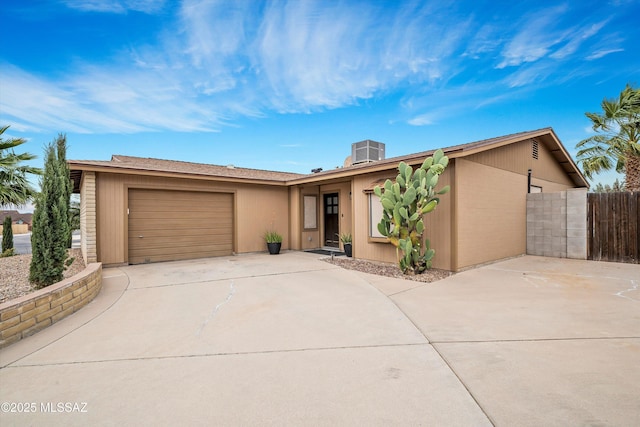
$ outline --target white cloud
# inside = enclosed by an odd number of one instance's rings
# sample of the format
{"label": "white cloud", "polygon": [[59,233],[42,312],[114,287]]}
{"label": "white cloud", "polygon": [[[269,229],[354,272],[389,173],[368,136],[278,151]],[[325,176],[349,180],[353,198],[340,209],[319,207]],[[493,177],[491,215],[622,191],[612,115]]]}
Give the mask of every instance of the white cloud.
{"label": "white cloud", "polygon": [[413,126],[419,126],[432,125],[435,123],[433,115],[434,114],[428,113],[424,114],[422,114],[411,119],[407,121],[407,123]]}
{"label": "white cloud", "polygon": [[190,131],[215,131],[223,119],[204,106],[186,98],[178,103],[173,101],[184,95],[180,88],[163,81],[161,76],[145,74],[121,73],[115,70],[104,70],[82,69],[78,75],[58,81],[51,81],[32,75],[14,67],[3,67],[3,96],[0,101],[4,121],[22,122],[22,127],[32,131],[40,131],[45,129],[79,133],[105,132],[124,133],[159,130]]}
{"label": "white cloud", "polygon": [[[342,2],[279,0],[267,2],[212,0],[183,0],[174,19],[156,37],[143,46],[122,46],[116,55],[97,64],[75,61],[72,69],[61,70],[61,77],[31,74],[11,65],[2,71],[3,95],[0,99],[1,113],[22,129],[64,130],[70,132],[133,132],[162,130],[215,131],[231,123],[239,116],[261,117],[270,112],[310,112],[353,105],[394,92],[402,92],[401,107],[408,111],[402,120],[416,126],[426,126],[468,109],[480,108],[512,96],[506,88],[536,86],[558,76],[559,63],[575,58],[597,34],[598,40],[587,60],[623,50],[600,34],[608,21],[572,24],[568,30],[560,24],[569,17],[565,5],[530,13],[515,23],[496,17],[485,24],[476,22],[472,14],[456,14],[456,2],[407,1],[388,9],[370,2]],[[65,4],[78,10],[115,13],[131,11],[154,13],[166,6],[166,2],[135,0],[68,0]],[[489,84],[486,79],[492,68],[500,68],[501,81]]]}
{"label": "white cloud", "polygon": [[551,75],[552,75],[555,68],[551,65],[547,63],[539,63],[535,64],[531,64],[528,66],[522,66],[516,71],[509,75],[504,81],[509,88],[521,87],[531,85],[535,83],[537,84],[541,84]]}
{"label": "white cloud", "polygon": [[87,12],[96,12],[121,14],[126,13],[130,10],[150,14],[160,11],[164,6],[165,0],[61,0],[67,7]]}
{"label": "white cloud", "polygon": [[573,31],[567,43],[561,48],[549,56],[552,58],[562,59],[576,52],[582,43],[595,35],[606,25],[607,21],[603,21],[588,26],[579,30]]}
{"label": "white cloud", "polygon": [[[319,108],[334,108],[353,104],[382,92],[404,80],[429,84],[442,78],[448,67],[449,57],[459,44],[459,24],[426,19],[435,12],[420,5],[410,5],[397,11],[395,16],[383,17],[376,15],[376,9],[359,5],[325,2],[290,2],[282,6],[273,6],[267,9],[256,40],[253,67],[261,74],[261,86],[275,109],[282,112],[309,111]],[[438,36],[439,44],[429,41]]]}
{"label": "white cloud", "polygon": [[537,13],[523,18],[522,28],[505,47],[502,52],[503,60],[495,67],[500,69],[510,66],[517,66],[529,62],[533,62],[548,55],[553,47],[566,39],[567,35],[566,31],[560,31],[555,29],[556,24],[562,15],[566,10],[566,6],[558,6],[553,8],[543,10]]}
{"label": "white cloud", "polygon": [[620,48],[616,48],[612,49],[606,49],[598,50],[587,56],[585,59],[590,61],[593,60],[601,58],[610,54],[624,51],[624,49]]}

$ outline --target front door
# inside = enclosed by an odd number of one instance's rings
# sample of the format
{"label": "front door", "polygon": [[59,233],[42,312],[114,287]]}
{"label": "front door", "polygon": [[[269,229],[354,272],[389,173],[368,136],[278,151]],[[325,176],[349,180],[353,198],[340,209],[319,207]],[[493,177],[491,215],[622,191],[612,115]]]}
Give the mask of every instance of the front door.
{"label": "front door", "polygon": [[324,245],[330,247],[339,247],[339,206],[338,202],[339,198],[339,193],[324,194]]}

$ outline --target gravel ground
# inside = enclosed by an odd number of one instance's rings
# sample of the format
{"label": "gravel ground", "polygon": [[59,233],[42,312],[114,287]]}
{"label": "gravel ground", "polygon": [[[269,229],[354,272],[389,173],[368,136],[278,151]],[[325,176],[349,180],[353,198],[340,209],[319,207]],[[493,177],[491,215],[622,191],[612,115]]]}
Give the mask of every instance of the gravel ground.
{"label": "gravel ground", "polygon": [[344,268],[372,274],[421,282],[432,282],[443,279],[453,274],[449,271],[436,269],[430,269],[418,275],[407,275],[402,273],[396,264],[381,263],[344,257],[334,257],[333,261],[329,257],[322,260]]}
{"label": "gravel ground", "polygon": [[[35,290],[32,286],[28,279],[32,254],[23,254],[10,257],[0,258],[0,303],[31,293]],[[86,267],[80,249],[69,249],[70,256],[75,257],[75,259],[71,266],[64,272],[64,277],[68,278],[80,272]]]}

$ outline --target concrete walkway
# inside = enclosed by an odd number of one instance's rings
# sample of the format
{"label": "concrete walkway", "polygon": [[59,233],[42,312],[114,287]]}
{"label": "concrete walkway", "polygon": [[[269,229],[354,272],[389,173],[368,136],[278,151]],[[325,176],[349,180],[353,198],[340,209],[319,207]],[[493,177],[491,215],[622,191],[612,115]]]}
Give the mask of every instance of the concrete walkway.
{"label": "concrete walkway", "polygon": [[0,425],[425,425],[432,426],[533,425],[640,425],[640,266],[524,257],[461,273],[439,282],[427,284],[370,275],[342,269],[319,260],[321,256],[290,251],[279,256],[253,255],[104,269],[104,290],[88,307],[48,329],[0,351],[0,400],[3,404]]}

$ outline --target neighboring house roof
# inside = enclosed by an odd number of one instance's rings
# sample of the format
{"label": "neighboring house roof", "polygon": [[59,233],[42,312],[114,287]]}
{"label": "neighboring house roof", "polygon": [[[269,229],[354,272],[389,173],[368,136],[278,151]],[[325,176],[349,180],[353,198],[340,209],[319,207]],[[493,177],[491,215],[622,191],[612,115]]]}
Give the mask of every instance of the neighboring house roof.
{"label": "neighboring house roof", "polygon": [[12,223],[16,224],[20,221],[29,225],[32,223],[32,219],[33,213],[20,213],[15,210],[2,210],[0,213],[0,226],[4,220],[7,216],[11,216]]}
{"label": "neighboring house roof", "polygon": [[[395,168],[399,162],[420,163],[436,150],[429,150],[412,154],[344,167],[311,174],[301,174],[205,164],[117,155],[113,155],[111,161],[68,160],[74,182],[74,193],[79,191],[81,171],[104,171],[128,173],[186,175],[208,179],[219,179],[231,181],[278,184],[283,185],[308,183],[372,172],[381,171]],[[524,132],[443,148],[446,155],[451,158],[463,157],[517,142],[534,139],[546,145],[577,187],[588,187],[588,183],[551,127],[537,130]]]}

